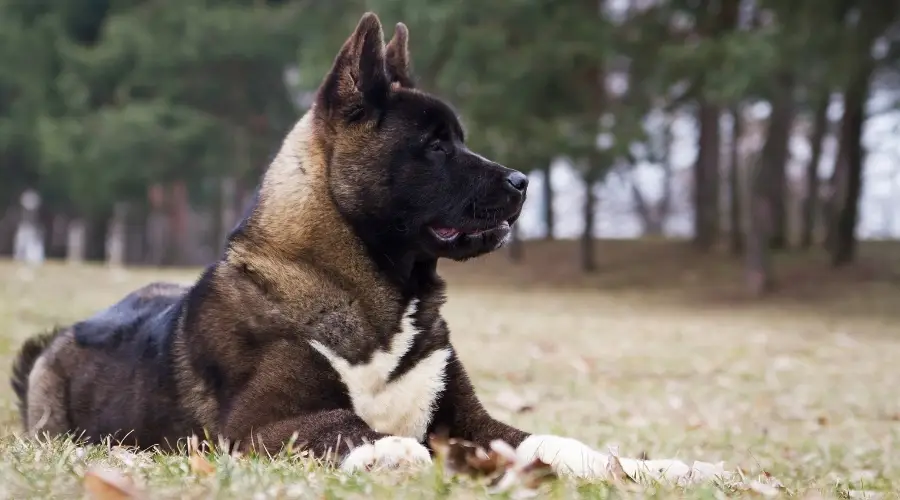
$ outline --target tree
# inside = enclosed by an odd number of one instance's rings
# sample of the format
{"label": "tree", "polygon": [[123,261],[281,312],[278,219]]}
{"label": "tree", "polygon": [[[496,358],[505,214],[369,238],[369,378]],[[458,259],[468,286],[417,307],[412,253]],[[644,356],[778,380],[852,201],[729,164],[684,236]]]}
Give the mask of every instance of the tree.
{"label": "tree", "polygon": [[787,208],[786,167],[789,157],[788,147],[794,119],[795,104],[793,95],[794,83],[793,75],[786,71],[777,75],[773,83],[771,104],[772,108],[766,142],[762,155],[762,161],[770,165],[771,170],[762,175],[767,179],[771,212],[769,245],[774,250],[784,250],[787,246]]}
{"label": "tree", "polygon": [[732,121],[731,140],[729,153],[728,178],[729,193],[730,249],[732,254],[737,255],[743,253],[744,245],[743,212],[741,208],[743,200],[741,178],[742,168],[740,154],[740,143],[743,133],[743,119],[740,106],[735,106],[731,111]]}
{"label": "tree", "polygon": [[833,236],[830,242],[831,261],[834,266],[846,265],[854,260],[857,240],[856,233],[859,199],[862,188],[862,170],[864,154],[861,142],[863,125],[866,118],[866,105],[869,95],[870,81],[877,68],[877,63],[872,54],[872,44],[899,20],[900,8],[896,2],[879,2],[875,0],[859,1],[855,15],[856,22],[848,24],[847,62],[849,69],[843,92],[844,111],[840,132],[838,160],[835,165],[836,179],[842,181],[835,193],[837,197],[833,214]]}
{"label": "tree", "polygon": [[807,250],[812,246],[815,230],[820,188],[819,175],[819,166],[821,159],[823,145],[828,129],[828,118],[827,113],[830,96],[826,95],[817,99],[814,110],[810,135],[811,155],[805,172],[806,186],[806,191],[802,209],[802,221],[800,247]]}
{"label": "tree", "polygon": [[749,292],[754,296],[760,296],[772,290],[774,286],[773,268],[769,245],[772,210],[772,199],[768,188],[771,182],[771,177],[776,170],[773,163],[765,161],[762,156],[758,156],[751,169],[750,181],[749,214],[745,239],[746,281]]}

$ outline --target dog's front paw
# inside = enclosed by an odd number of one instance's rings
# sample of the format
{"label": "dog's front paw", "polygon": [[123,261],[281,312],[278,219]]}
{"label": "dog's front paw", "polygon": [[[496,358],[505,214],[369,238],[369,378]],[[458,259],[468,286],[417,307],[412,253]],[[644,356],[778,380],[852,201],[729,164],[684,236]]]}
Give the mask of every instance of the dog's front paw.
{"label": "dog's front paw", "polygon": [[379,468],[395,469],[424,464],[431,464],[432,460],[428,449],[412,438],[392,436],[388,436],[371,443],[364,444],[352,450],[342,462],[341,469],[346,471],[369,470]]}
{"label": "dog's front paw", "polygon": [[520,460],[527,461],[538,459],[550,465],[557,474],[564,475],[569,475],[581,478],[607,478],[608,456],[595,451],[581,442],[571,438],[549,435],[532,435],[525,439],[515,451]]}
{"label": "dog's front paw", "polygon": [[549,435],[532,435],[522,442],[516,450],[517,457],[521,460],[529,461],[537,458],[550,465],[557,474],[589,479],[627,479],[639,482],[648,480],[681,485],[710,481],[718,477],[729,477],[722,463],[695,462],[690,467],[683,461],[671,459],[653,460],[642,460],[610,456],[596,451],[574,439]]}

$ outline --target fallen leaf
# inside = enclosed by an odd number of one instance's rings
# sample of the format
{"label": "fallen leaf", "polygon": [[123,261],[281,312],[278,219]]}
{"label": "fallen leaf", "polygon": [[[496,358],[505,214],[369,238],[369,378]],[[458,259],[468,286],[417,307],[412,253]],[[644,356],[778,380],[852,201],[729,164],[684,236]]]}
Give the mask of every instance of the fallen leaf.
{"label": "fallen leaf", "polygon": [[519,460],[514,449],[508,443],[498,440],[491,442],[489,452],[471,442],[459,439],[432,435],[429,441],[438,461],[442,463],[445,474],[451,475],[462,475],[486,481],[490,493],[507,493],[512,498],[528,498],[537,494],[538,486],[557,477],[550,465],[536,459],[526,462]]}
{"label": "fallen leaf", "polygon": [[735,474],[726,471],[724,467],[724,462],[713,463],[707,462],[695,461],[691,467],[690,480],[695,483],[712,480],[719,478],[725,481],[731,480]]}
{"label": "fallen leaf", "polygon": [[505,458],[508,462],[513,463],[517,462],[518,458],[514,448],[503,440],[496,439],[491,442],[490,445],[491,450],[495,452]]}
{"label": "fallen leaf", "polygon": [[216,469],[204,456],[197,453],[193,453],[190,458],[189,464],[192,472],[198,475],[210,475],[215,473]]}
{"label": "fallen leaf", "polygon": [[119,472],[111,469],[104,469],[92,468],[85,473],[83,483],[86,492],[93,498],[100,500],[113,500],[138,498],[138,491],[131,479]]}
{"label": "fallen leaf", "polygon": [[768,497],[774,497],[779,495],[781,491],[780,489],[774,486],[758,481],[754,480],[748,485],[748,489],[763,496]]}
{"label": "fallen leaf", "polygon": [[850,483],[854,483],[854,484],[873,481],[877,478],[878,474],[876,470],[870,470],[865,469],[861,470],[858,470],[851,473],[849,479]]}
{"label": "fallen leaf", "polygon": [[[202,453],[201,444],[197,435],[193,435],[187,444],[189,459],[189,464],[191,471],[195,474],[203,476],[215,473],[216,469],[214,465],[210,463]],[[204,441],[204,448],[206,444]]]}
{"label": "fallen leaf", "polygon": [[847,495],[848,493],[849,498],[854,500],[858,499],[863,500],[878,500],[883,497],[883,494],[878,492],[866,490],[848,490]]}
{"label": "fallen leaf", "polygon": [[496,400],[497,404],[509,411],[515,413],[524,413],[534,409],[533,397],[525,397],[514,392],[506,390],[497,395]]}
{"label": "fallen leaf", "polygon": [[615,483],[635,483],[636,481],[626,473],[619,459],[615,454],[610,454],[607,466],[607,471],[611,479]]}
{"label": "fallen leaf", "polygon": [[767,484],[780,489],[785,489],[785,487],[781,481],[776,478],[770,473],[767,471],[763,471],[763,475],[765,479]]}
{"label": "fallen leaf", "polygon": [[592,371],[592,366],[585,358],[581,357],[573,357],[569,362],[572,367],[578,372],[583,375],[589,375]]}
{"label": "fallen leaf", "polygon": [[494,473],[500,467],[496,462],[496,457],[493,457],[473,443],[463,440],[441,436],[431,436],[430,444],[436,456],[443,465],[444,472],[449,475],[465,475],[477,477],[482,476],[488,476]]}

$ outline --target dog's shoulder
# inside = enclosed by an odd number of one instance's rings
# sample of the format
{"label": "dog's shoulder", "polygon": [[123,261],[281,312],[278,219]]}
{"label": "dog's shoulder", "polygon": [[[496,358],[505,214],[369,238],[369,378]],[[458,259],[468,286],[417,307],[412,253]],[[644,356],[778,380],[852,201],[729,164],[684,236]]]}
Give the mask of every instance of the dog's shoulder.
{"label": "dog's shoulder", "polygon": [[182,326],[187,337],[203,337],[203,345],[212,346],[220,352],[234,350],[242,360],[264,353],[266,345],[272,342],[304,343],[321,332],[336,332],[362,329],[363,312],[350,293],[312,264],[300,262],[283,262],[255,252],[244,252],[230,255],[206,271],[186,296]]}
{"label": "dog's shoulder", "polygon": [[84,347],[105,348],[115,348],[132,339],[140,332],[144,332],[148,337],[158,337],[168,334],[171,327],[171,321],[177,314],[179,305],[189,287],[173,283],[154,282],[128,294],[118,302],[86,319],[75,323],[72,327],[73,335],[77,344]]}

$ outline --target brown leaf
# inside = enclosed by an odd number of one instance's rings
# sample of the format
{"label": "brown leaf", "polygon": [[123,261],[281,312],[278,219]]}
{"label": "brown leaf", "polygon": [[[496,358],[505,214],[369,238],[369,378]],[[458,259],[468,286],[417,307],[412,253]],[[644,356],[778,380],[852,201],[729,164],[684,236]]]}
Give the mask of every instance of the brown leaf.
{"label": "brown leaf", "polygon": [[496,452],[488,452],[471,442],[455,438],[449,438],[442,436],[431,436],[430,444],[436,455],[443,465],[446,474],[458,474],[476,477],[492,477],[504,470],[508,462]]}
{"label": "brown leaf", "polygon": [[[190,456],[189,461],[190,470],[195,474],[203,476],[215,473],[216,469],[214,465],[212,464],[203,456],[202,451],[201,444],[197,435],[192,435],[191,439],[188,441],[187,446],[188,452]],[[201,443],[205,449],[207,442]]]}
{"label": "brown leaf", "polygon": [[450,475],[464,475],[478,479],[486,479],[492,492],[509,492],[515,497],[533,496],[537,488],[543,483],[557,477],[550,465],[538,459],[528,462],[519,461],[515,451],[509,444],[499,440],[491,442],[491,449],[487,451],[471,442],[459,439],[432,435],[429,440],[438,460],[443,463],[443,470]]}
{"label": "brown leaf", "polygon": [[765,483],[760,481],[752,481],[749,485],[749,490],[759,494],[766,497],[774,497],[779,495],[781,491],[780,489],[774,486]]}
{"label": "brown leaf", "polygon": [[764,470],[763,473],[765,480],[764,482],[774,487],[781,489],[785,489],[785,487],[781,481],[776,478],[770,473]]}
{"label": "brown leaf", "polygon": [[87,493],[93,498],[100,500],[113,500],[139,498],[137,489],[131,479],[117,471],[109,469],[102,469],[92,468],[86,472],[83,481],[83,485]]}
{"label": "brown leaf", "polygon": [[607,464],[607,470],[613,483],[635,483],[634,479],[628,475],[622,466],[619,458],[612,453]]}
{"label": "brown leaf", "polygon": [[191,455],[189,463],[191,471],[198,475],[209,475],[214,474],[216,470],[215,466],[208,461],[204,456],[198,453],[195,453]]}
{"label": "brown leaf", "polygon": [[490,444],[491,451],[495,452],[503,457],[510,463],[516,463],[518,460],[515,449],[510,445],[504,441],[499,439],[494,439]]}
{"label": "brown leaf", "polygon": [[536,458],[531,462],[518,469],[520,478],[520,482],[525,488],[532,489],[537,489],[540,485],[557,477],[550,464],[545,463],[541,460]]}
{"label": "brown leaf", "polygon": [[497,395],[496,400],[497,404],[501,406],[505,409],[513,413],[523,413],[528,412],[534,409],[533,398],[523,396],[511,391],[504,391]]}

